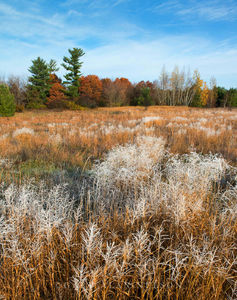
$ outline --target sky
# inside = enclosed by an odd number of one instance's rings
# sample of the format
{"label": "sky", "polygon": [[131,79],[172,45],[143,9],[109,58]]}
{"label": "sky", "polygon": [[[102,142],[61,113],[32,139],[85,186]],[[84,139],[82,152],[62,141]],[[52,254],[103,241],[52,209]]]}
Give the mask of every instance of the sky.
{"label": "sky", "polygon": [[[157,80],[164,65],[168,73],[177,66],[181,69],[199,70],[202,79],[209,82],[211,77],[215,77],[218,85],[226,87],[237,87],[237,0],[197,0],[183,1],[169,0],[165,1],[149,0],[68,0],[64,1],[54,0],[0,0],[0,77],[7,77],[11,75],[18,75],[26,78],[29,74],[28,69],[31,65],[33,60],[39,56],[47,61],[54,58],[60,67],[63,56],[68,56],[68,49],[75,47],[82,48],[85,53],[82,59],[83,63],[82,70],[83,75],[95,74],[102,78],[108,77],[112,78],[125,77],[134,82],[142,80]],[[59,68],[59,76],[65,74],[63,67]]]}

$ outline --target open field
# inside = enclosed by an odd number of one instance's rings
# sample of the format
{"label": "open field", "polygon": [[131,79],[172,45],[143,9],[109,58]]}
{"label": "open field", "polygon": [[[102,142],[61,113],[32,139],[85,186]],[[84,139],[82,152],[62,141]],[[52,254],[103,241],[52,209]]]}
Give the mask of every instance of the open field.
{"label": "open field", "polygon": [[137,135],[161,137],[165,139],[166,146],[171,153],[187,153],[194,151],[205,154],[210,152],[222,154],[224,158],[236,165],[237,149],[237,110],[211,109],[207,110],[181,107],[150,107],[146,110],[142,107],[125,107],[121,108],[109,108],[76,112],[65,111],[61,112],[44,111],[40,112],[27,112],[11,118],[0,118],[0,152],[2,158],[9,158],[14,165],[14,169],[18,168],[20,173],[32,169],[42,169],[47,168],[52,170],[79,167],[90,168],[95,159],[100,159],[109,150],[118,145],[133,142]]}
{"label": "open field", "polygon": [[124,107],[120,108],[107,108],[74,112],[69,111],[57,112],[48,111],[24,112],[13,117],[0,119],[0,299],[6,299],[214,299],[237,299],[237,110],[215,109],[202,109],[182,107]]}

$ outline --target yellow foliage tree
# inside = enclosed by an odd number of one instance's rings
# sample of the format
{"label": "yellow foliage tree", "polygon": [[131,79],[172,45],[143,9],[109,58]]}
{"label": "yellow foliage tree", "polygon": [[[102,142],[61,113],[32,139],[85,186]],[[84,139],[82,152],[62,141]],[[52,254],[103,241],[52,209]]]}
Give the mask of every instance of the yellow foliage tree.
{"label": "yellow foliage tree", "polygon": [[208,87],[206,83],[207,82],[203,82],[203,84],[201,92],[201,106],[206,106],[208,101],[209,91]]}
{"label": "yellow foliage tree", "polygon": [[195,92],[194,98],[192,104],[194,106],[205,106],[207,105],[208,97],[209,90],[208,89],[206,82],[204,82],[200,77],[200,73],[197,71],[199,70],[195,70],[193,75]]}

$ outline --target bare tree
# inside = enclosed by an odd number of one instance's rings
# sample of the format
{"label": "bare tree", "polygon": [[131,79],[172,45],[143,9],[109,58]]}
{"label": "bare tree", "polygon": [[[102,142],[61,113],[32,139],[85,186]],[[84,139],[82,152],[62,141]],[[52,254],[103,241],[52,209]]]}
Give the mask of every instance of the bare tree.
{"label": "bare tree", "polygon": [[14,95],[16,103],[19,106],[24,106],[26,102],[26,85],[27,85],[25,80],[18,76],[10,75],[12,76],[9,76],[7,83],[9,87],[12,94]]}
{"label": "bare tree", "polygon": [[216,106],[217,92],[217,87],[216,80],[214,76],[212,76],[210,80],[210,82],[209,86],[210,86],[208,98],[208,107],[214,107]]}
{"label": "bare tree", "polygon": [[165,66],[163,66],[160,74],[159,79],[157,82],[157,85],[160,90],[159,92],[160,96],[159,98],[160,98],[159,104],[163,105],[168,104],[167,101],[169,81],[169,76],[165,68]]}
{"label": "bare tree", "polygon": [[184,87],[183,104],[184,105],[189,106],[192,102],[195,92],[194,86],[194,82],[190,72],[190,69],[188,69],[188,70],[185,74]]}

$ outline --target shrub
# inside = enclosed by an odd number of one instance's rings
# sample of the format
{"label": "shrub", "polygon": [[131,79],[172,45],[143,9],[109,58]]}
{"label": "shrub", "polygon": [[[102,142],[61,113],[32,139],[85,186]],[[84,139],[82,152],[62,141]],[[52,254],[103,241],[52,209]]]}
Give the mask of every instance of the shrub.
{"label": "shrub", "polygon": [[13,94],[11,94],[8,86],[4,84],[1,84],[0,87],[0,116],[5,117],[13,116],[15,112],[16,106],[15,107],[15,102]]}
{"label": "shrub", "polygon": [[24,105],[20,104],[17,104],[16,107],[16,112],[23,112],[25,109]]}
{"label": "shrub", "polygon": [[85,108],[79,105],[72,101],[64,100],[63,103],[64,104],[66,109],[73,110],[85,110]]}
{"label": "shrub", "polygon": [[42,104],[43,103],[34,102],[30,102],[27,106],[28,109],[46,109],[47,108],[46,105]]}

